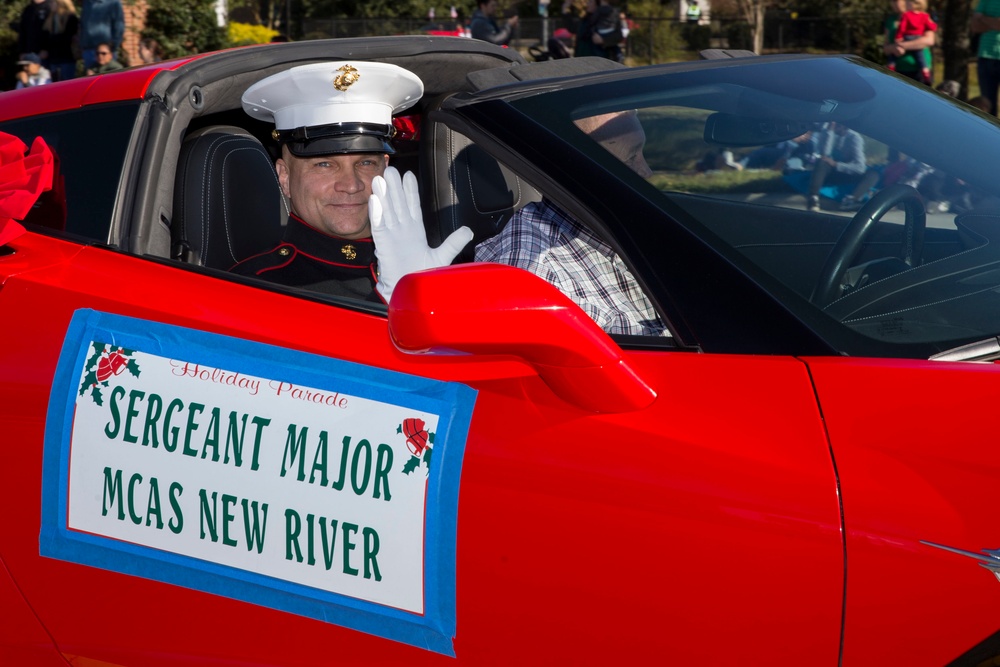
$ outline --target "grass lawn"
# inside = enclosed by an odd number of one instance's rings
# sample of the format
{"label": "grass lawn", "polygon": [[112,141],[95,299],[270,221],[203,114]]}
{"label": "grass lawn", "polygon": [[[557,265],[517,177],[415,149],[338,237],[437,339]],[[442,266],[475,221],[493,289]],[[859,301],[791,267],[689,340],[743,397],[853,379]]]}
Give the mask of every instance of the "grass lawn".
{"label": "grass lawn", "polygon": [[744,171],[715,171],[700,173],[655,173],[648,181],[662,191],[673,191],[695,193],[754,193],[787,192],[791,190],[787,183],[782,179],[781,173],[773,170],[748,170]]}

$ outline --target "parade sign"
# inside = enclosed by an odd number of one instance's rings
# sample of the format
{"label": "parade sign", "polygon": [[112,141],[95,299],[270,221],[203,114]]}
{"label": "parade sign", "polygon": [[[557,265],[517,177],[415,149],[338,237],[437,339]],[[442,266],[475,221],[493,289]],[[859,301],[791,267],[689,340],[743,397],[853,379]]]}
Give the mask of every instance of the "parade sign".
{"label": "parade sign", "polygon": [[67,333],[50,399],[45,441],[41,554],[210,592],[311,617],[452,655],[455,626],[455,553],[458,482],[475,392],[464,385],[435,381],[214,334],[86,310],[76,311]]}

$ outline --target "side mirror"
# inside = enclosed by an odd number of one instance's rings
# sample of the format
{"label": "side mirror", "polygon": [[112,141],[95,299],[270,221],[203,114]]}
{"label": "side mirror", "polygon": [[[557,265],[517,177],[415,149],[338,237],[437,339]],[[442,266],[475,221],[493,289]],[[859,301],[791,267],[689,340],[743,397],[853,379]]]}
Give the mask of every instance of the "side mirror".
{"label": "side mirror", "polygon": [[627,362],[621,349],[580,308],[553,286],[530,272],[504,265],[478,263],[458,265],[406,275],[396,286],[389,307],[389,331],[394,344],[402,351],[415,354],[437,350],[453,350],[474,354],[513,355],[531,366],[551,389],[564,400],[585,410],[608,413],[626,412],[647,407],[656,397],[656,393]]}

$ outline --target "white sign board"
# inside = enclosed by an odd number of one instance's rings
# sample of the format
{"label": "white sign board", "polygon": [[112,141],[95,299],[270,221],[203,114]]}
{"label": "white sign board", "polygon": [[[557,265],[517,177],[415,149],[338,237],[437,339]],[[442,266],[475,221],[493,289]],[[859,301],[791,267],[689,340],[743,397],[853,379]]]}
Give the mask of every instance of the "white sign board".
{"label": "white sign board", "polygon": [[[54,386],[47,425],[42,554],[149,577],[150,567],[122,568],[133,560],[115,557],[121,551],[165,564],[162,581],[217,593],[217,586],[206,581],[220,572],[250,585],[244,601],[280,608],[287,594],[310,599],[307,610],[319,605],[388,613],[390,619],[413,617],[401,623],[359,627],[350,613],[332,615],[334,622],[402,641],[426,646],[426,634],[454,622],[454,542],[458,476],[475,392],[462,385],[432,381],[201,332],[90,311],[78,311],[69,329]],[[437,608],[442,596],[451,596],[451,619],[429,618],[425,611]],[[451,653],[451,634],[433,645],[442,652]],[[329,608],[314,615],[331,618]],[[286,610],[303,613],[298,604]]]}

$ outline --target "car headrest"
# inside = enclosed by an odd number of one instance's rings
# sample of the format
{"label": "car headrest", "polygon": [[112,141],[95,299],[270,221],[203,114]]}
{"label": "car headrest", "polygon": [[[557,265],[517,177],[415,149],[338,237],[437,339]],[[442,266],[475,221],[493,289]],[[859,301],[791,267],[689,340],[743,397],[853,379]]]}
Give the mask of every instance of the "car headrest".
{"label": "car headrest", "polygon": [[282,195],[272,159],[260,141],[244,129],[231,126],[210,126],[192,133],[183,142],[175,181],[173,233],[175,257],[191,263],[226,270],[245,258],[272,248],[281,240],[289,209]]}
{"label": "car headrest", "polygon": [[468,226],[474,231],[474,239],[456,258],[455,263],[473,261],[475,244],[500,232],[515,212],[529,202],[542,200],[541,194],[510,170],[464,136],[437,122],[426,121],[421,131],[423,147],[421,166],[422,201],[428,240],[431,246],[436,246],[452,232],[462,226]]}

